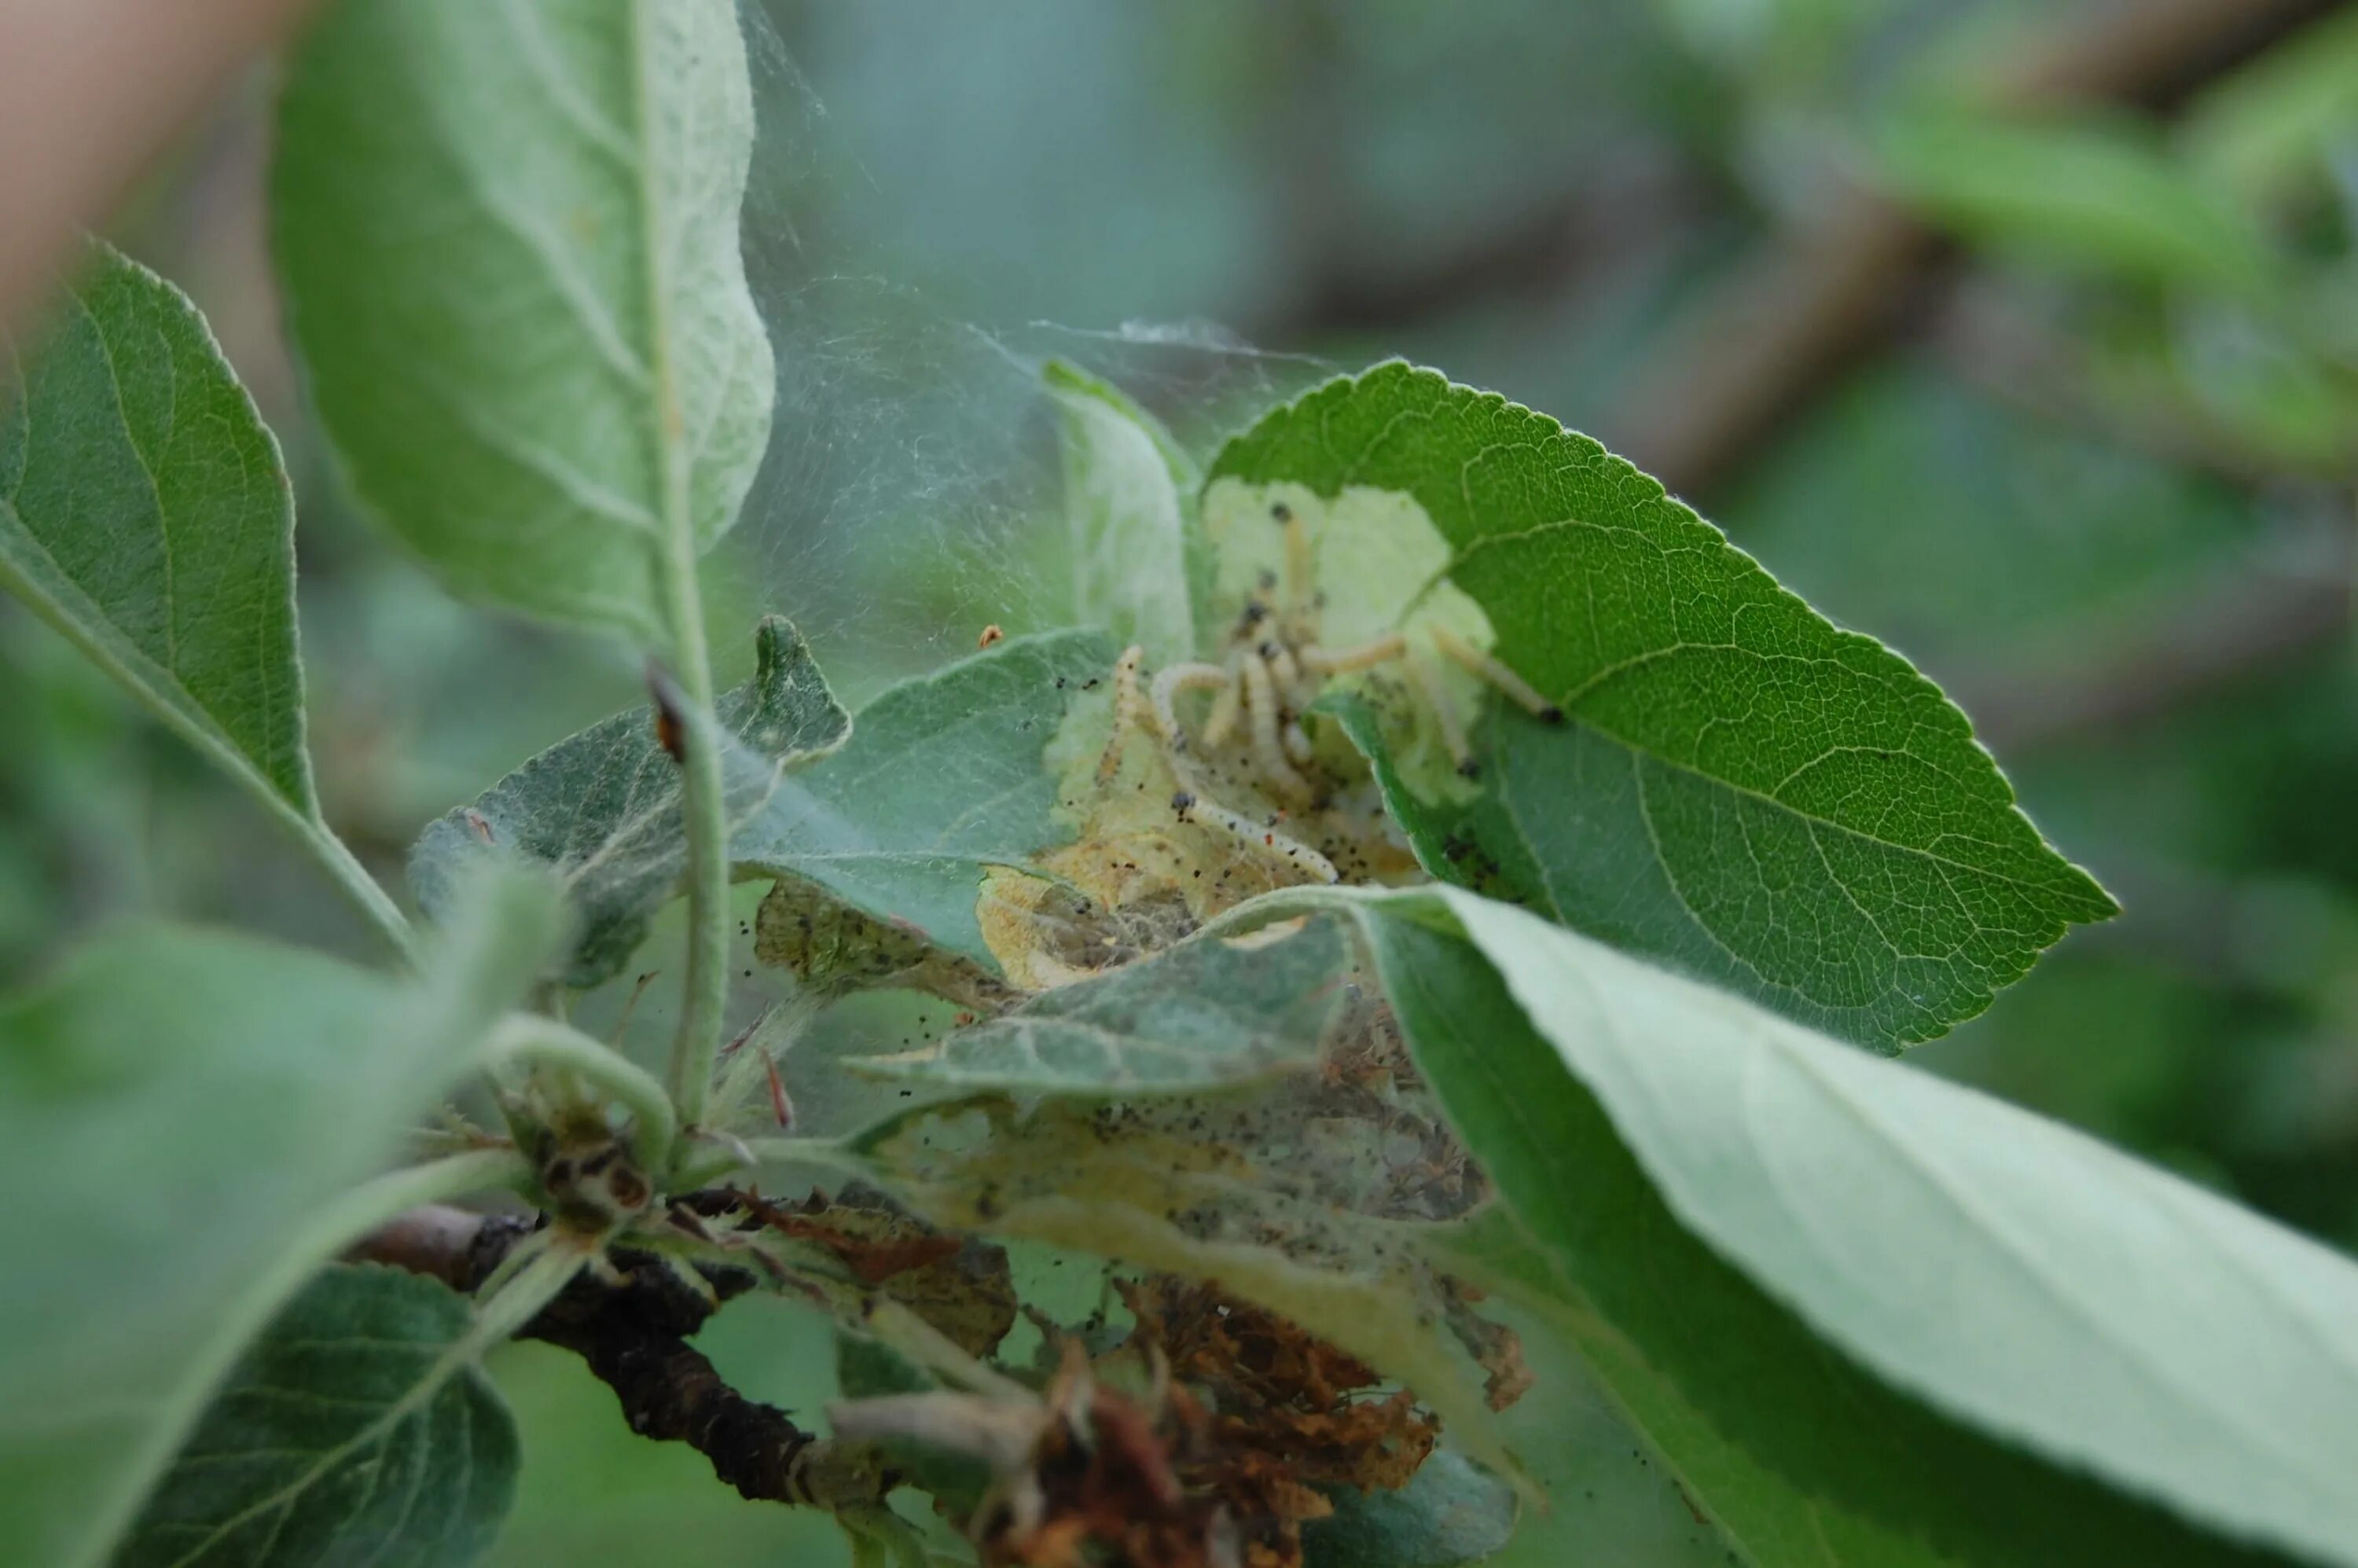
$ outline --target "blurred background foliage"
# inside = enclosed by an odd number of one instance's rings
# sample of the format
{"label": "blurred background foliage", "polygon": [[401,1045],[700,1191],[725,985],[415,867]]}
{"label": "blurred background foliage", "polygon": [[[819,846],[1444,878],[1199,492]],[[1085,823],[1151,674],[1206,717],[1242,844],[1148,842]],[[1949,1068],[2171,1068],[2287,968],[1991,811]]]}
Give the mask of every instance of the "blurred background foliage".
{"label": "blurred background foliage", "polygon": [[[2122,919],[2074,936],[1989,1012],[1913,1059],[2093,1130],[2344,1248],[2358,1247],[2358,674],[2350,640],[2353,479],[2358,479],[2358,6],[2284,0],[1498,0],[1475,7],[1399,0],[1019,0],[857,6],[773,0],[752,11],[764,135],[748,237],[783,360],[779,435],[744,526],[712,574],[717,625],[794,614],[849,695],[952,655],[990,621],[1017,632],[1057,619],[1054,449],[1030,379],[1041,355],[1065,353],[1124,382],[1197,442],[1328,371],[1401,352],[1555,414],[1644,462],[1828,614],[1898,644],[1962,700],[2048,833],[2121,895]],[[270,83],[257,78],[132,203],[118,236],[197,295],[287,446],[302,503],[301,594],[316,753],[332,820],[389,879],[417,827],[537,747],[637,697],[637,670],[621,649],[457,607],[339,503],[279,339],[260,224]],[[20,976],[93,923],[146,911],[231,922],[367,952],[366,937],[267,824],[16,608],[0,605],[0,971]],[[503,1562],[653,1561],[688,1527],[706,1563],[759,1562],[824,1539],[785,1510],[739,1506],[686,1454],[636,1444],[577,1367],[526,1346],[506,1363],[535,1455]],[[827,1370],[777,1311],[719,1319],[723,1364],[795,1404],[823,1396]],[[1687,1561],[1702,1536],[1668,1495],[1643,1519],[1615,1517],[1601,1561]],[[1592,1422],[1584,1464],[1640,1465]]]}

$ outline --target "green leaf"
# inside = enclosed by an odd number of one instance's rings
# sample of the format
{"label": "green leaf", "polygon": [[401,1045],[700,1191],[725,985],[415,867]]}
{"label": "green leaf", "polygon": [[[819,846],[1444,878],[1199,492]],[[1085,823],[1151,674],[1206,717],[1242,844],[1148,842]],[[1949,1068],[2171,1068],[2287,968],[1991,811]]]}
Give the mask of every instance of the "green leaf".
{"label": "green leaf", "polygon": [[2199,97],[2187,112],[2178,135],[2188,166],[2211,190],[2237,199],[2249,209],[2263,212],[2296,198],[2306,184],[2323,178],[2335,149],[2358,125],[2358,15],[2327,16],[2297,32]]}
{"label": "green leaf", "polygon": [[58,319],[24,356],[4,342],[17,386],[0,401],[0,579],[165,723],[248,790],[304,840],[379,925],[398,935],[400,915],[322,822],[305,742],[305,705],[295,616],[292,492],[276,445],[195,306],[171,284],[104,245],[92,245],[86,273],[63,295]]}
{"label": "green leaf", "polygon": [[1428,871],[1521,901],[1570,926],[1667,961],[1844,1036],[1884,1046],[1928,1038],[1981,1010],[2072,924],[2115,912],[2102,889],[2043,842],[1959,710],[1903,659],[1866,636],[1837,630],[1644,474],[1544,416],[1395,362],[1330,384],[1273,412],[1221,452],[1205,497],[1206,521],[1266,513],[1273,496],[1317,526],[1400,528],[1403,506],[1435,533],[1424,606],[1490,636],[1493,654],[1563,712],[1553,724],[1497,699],[1476,732],[1479,786],[1422,781],[1403,763],[1397,729],[1353,725]]}
{"label": "green leaf", "polygon": [[1194,940],[1103,975],[1051,989],[1009,1014],[951,1033],[935,1046],[904,1055],[853,1059],[855,1069],[968,1090],[1000,1089],[1021,1094],[1122,1095],[1204,1091],[1314,1066],[1323,1037],[1342,1001],[1347,953],[1333,921],[1319,918],[1296,930]]}
{"label": "green leaf", "polygon": [[150,1499],[115,1559],[118,1568],[301,1568],[322,1563],[363,1562],[387,1568],[462,1568],[488,1548],[513,1498],[519,1459],[514,1424],[504,1401],[467,1355],[468,1302],[438,1281],[388,1268],[333,1266],[313,1278],[243,1355]]}
{"label": "green leaf", "polygon": [[[568,985],[592,987],[614,973],[640,944],[652,914],[678,893],[686,865],[679,767],[660,745],[652,709],[637,709],[602,721],[530,759],[473,803],[429,824],[410,854],[409,882],[421,908],[438,917],[449,907],[466,873],[489,859],[519,858],[550,866],[565,885],[577,922],[562,973]],[[740,810],[750,812],[766,799],[784,770],[806,765],[843,743],[851,727],[796,629],[783,618],[769,617],[757,629],[755,676],[719,700],[716,718],[738,746],[727,758],[728,792]]]}
{"label": "green leaf", "polygon": [[[916,936],[922,945],[995,968],[975,912],[983,880],[993,867],[1024,867],[1037,851],[1073,838],[1048,752],[1073,704],[1098,697],[1114,656],[1101,633],[1070,632],[1015,640],[884,692],[850,725],[791,624],[773,617],[763,623],[755,679],[720,699],[719,719],[739,744],[724,757],[732,864],[740,879],[768,875],[800,879],[828,899]],[[568,984],[590,986],[615,973],[641,940],[648,917],[678,892],[684,863],[676,767],[657,745],[651,716],[644,709],[605,720],[535,757],[473,804],[432,823],[411,853],[410,878],[420,904],[432,914],[446,905],[452,877],[470,863],[513,855],[550,865],[565,883],[579,921],[564,973]]]}
{"label": "green leaf", "polygon": [[1500,1550],[1513,1535],[1520,1504],[1512,1488],[1448,1447],[1435,1451],[1403,1487],[1395,1490],[1337,1495],[1334,1515],[1304,1525],[1303,1539],[1304,1568],[1447,1568],[1480,1561]]}
{"label": "green leaf", "polygon": [[1877,168],[1898,197],[1931,219],[1976,241],[2135,279],[2237,290],[2264,288],[2276,268],[2266,241],[2243,215],[2175,165],[2155,137],[2134,124],[2093,121],[2010,121],[1946,111],[1900,115],[1877,138]]}
{"label": "green leaf", "polygon": [[453,922],[428,984],[408,989],[321,956],[241,937],[156,928],[124,932],[82,950],[41,988],[0,1008],[0,1180],[11,1196],[0,1217],[10,1284],[0,1294],[0,1561],[81,1568],[104,1552],[244,1341],[354,1226],[377,1218],[339,1207],[340,1195],[389,1161],[411,1124],[474,1059],[492,1020],[513,1003],[556,934],[559,909],[546,887],[510,877],[486,885]]}
{"label": "green leaf", "polygon": [[[1971,1562],[2194,1562],[2234,1557],[2234,1548],[2193,1535],[2170,1514],[2336,1563],[2358,1562],[2358,1509],[2335,1456],[2358,1450],[2358,1368],[2347,1335],[2358,1316],[2358,1269],[2320,1248],[2074,1133],[1929,1076],[1863,1054],[1507,906],[1439,889],[1366,902],[1370,942],[1419,1063],[1541,1254],[1503,1272],[1555,1279],[1557,1310],[1601,1319],[1585,1339],[1599,1370],[1687,1476],[1699,1498],[1761,1562],[1820,1561],[1803,1506],[1769,1486],[1769,1475],[1876,1528],[1843,1530],[1859,1561],[1886,1562],[1891,1530]],[[2171,1511],[2148,1509],[2083,1477],[2092,1475]]]}
{"label": "green leaf", "polygon": [[352,0],[326,10],[296,55],[283,103],[272,208],[279,269],[319,413],[355,493],[461,592],[551,618],[619,629],[642,643],[664,646],[680,613],[663,590],[671,568],[730,527],[765,446],[773,395],[772,355],[744,277],[738,223],[754,128],[743,44],[730,0],[585,5],[557,0]]}
{"label": "green leaf", "polygon": [[996,969],[975,911],[983,879],[995,867],[1023,868],[1038,851],[1073,839],[1076,821],[1060,808],[1058,776],[1048,752],[1074,704],[1099,697],[1115,655],[1102,633],[1069,632],[1017,639],[888,690],[860,712],[849,741],[818,764],[787,776],[732,838],[731,858],[741,870],[801,877],[865,914],[906,924],[936,947]]}
{"label": "green leaf", "polygon": [[1142,644],[1151,663],[1158,665],[1188,658],[1195,636],[1186,518],[1201,480],[1195,464],[1160,423],[1118,389],[1059,360],[1044,367],[1043,381],[1059,411],[1075,616],[1079,624],[1109,630],[1120,643]]}

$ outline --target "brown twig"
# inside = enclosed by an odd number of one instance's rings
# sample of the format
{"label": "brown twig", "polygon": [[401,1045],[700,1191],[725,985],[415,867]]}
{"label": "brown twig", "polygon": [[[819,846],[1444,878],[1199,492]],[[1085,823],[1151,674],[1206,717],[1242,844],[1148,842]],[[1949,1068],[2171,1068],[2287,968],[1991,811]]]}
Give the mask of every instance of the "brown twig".
{"label": "brown twig", "polygon": [[[891,1481],[864,1451],[843,1447],[799,1429],[785,1411],[748,1399],[729,1385],[703,1355],[686,1342],[719,1305],[755,1283],[750,1271],[699,1265],[709,1293],[700,1292],[651,1254],[623,1249],[609,1255],[622,1275],[619,1283],[585,1270],[518,1335],[571,1350],[615,1392],[631,1430],[653,1440],[686,1443],[708,1458],[717,1476],[751,1499],[812,1505],[837,1510],[869,1506],[880,1499]],[[366,1238],[347,1254],[356,1260],[389,1263],[440,1280],[471,1294],[516,1245],[538,1227],[538,1217],[479,1215],[442,1206],[428,1206],[406,1213]]]}
{"label": "brown twig", "polygon": [[[1727,474],[1788,418],[1899,323],[1946,253],[1941,242],[1906,212],[1873,191],[1854,187],[1835,198],[1812,225],[1785,238],[1696,310],[1682,346],[1634,391],[1615,444],[1676,492],[1693,495]],[[2316,17],[2340,8],[2341,0],[2147,0],[2084,8],[2093,13],[1995,77],[1985,97],[1998,107],[2025,108],[2081,100],[2110,100],[2159,110]]]}

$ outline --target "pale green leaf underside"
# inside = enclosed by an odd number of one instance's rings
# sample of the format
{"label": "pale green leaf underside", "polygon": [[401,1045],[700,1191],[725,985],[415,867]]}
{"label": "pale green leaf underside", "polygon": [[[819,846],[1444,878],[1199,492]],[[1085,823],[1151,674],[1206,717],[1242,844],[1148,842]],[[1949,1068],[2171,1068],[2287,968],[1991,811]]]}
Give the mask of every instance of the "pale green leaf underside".
{"label": "pale green leaf underside", "polygon": [[1043,371],[1043,380],[1059,412],[1075,619],[1078,624],[1109,630],[1120,643],[1142,644],[1150,663],[1158,666],[1190,657],[1195,635],[1185,518],[1200,480],[1195,465],[1159,423],[1116,388],[1062,362],[1051,362]]}
{"label": "pale green leaf underside", "polygon": [[1440,809],[1391,791],[1427,870],[1520,901],[1564,924],[1739,990],[1818,1028],[1885,1047],[1931,1037],[1981,1010],[2073,923],[2105,918],[2115,906],[2093,881],[2043,842],[1956,708],[1894,652],[1823,619],[1647,476],[1544,416],[1397,362],[1330,384],[1271,414],[1220,454],[1211,481],[1299,482],[1327,497],[1357,486],[1412,496],[1450,547],[1445,577],[1481,606],[1496,630],[1496,655],[1563,710],[1566,722],[1548,725],[1500,702],[1476,733],[1484,791],[1470,806]]}
{"label": "pale green leaf underside", "polygon": [[503,1399],[460,1348],[471,1322],[466,1300],[435,1281],[392,1269],[332,1266],[312,1280],[244,1352],[159,1484],[114,1560],[119,1568],[306,1568],[327,1563],[366,1563],[376,1568],[466,1568],[490,1543],[512,1498],[519,1459],[514,1425]]}
{"label": "pale green leaf underside", "polygon": [[1058,784],[1045,753],[1072,704],[1105,679],[1114,655],[1103,633],[1072,632],[1014,639],[936,672],[892,687],[859,713],[850,741],[819,763],[787,776],[732,837],[730,853],[741,875],[763,871],[802,877],[864,914],[903,923],[939,948],[994,969],[998,963],[984,941],[975,909],[985,879],[995,867],[1026,867],[1040,851],[1072,840],[1074,817],[1059,811]]}
{"label": "pale green leaf underside", "polygon": [[[1073,838],[1045,753],[1072,702],[1105,677],[1113,655],[1102,633],[1064,633],[1016,640],[885,691],[849,730],[808,651],[783,620],[765,621],[755,681],[721,699],[720,719],[738,743],[723,755],[734,874],[797,876],[856,912],[910,929],[937,948],[996,968],[975,914],[983,881],[994,867],[1024,867],[1039,852]],[[549,865],[565,882],[579,920],[565,978],[581,986],[612,975],[637,945],[649,916],[677,892],[683,861],[676,765],[655,744],[651,719],[644,710],[607,719],[535,757],[474,803],[431,824],[411,853],[410,881],[422,906],[437,911],[457,870],[489,857],[514,854]],[[490,845],[467,816],[481,816]]]}
{"label": "pale green leaf underside", "polygon": [[1129,1095],[1209,1090],[1311,1066],[1343,996],[1347,954],[1334,922],[1321,919],[1271,942],[1263,933],[1243,939],[1201,938],[1095,978],[1050,990],[1009,1014],[954,1033],[925,1055],[856,1060],[858,1069],[965,1089],[998,1088],[1022,1094]]}
{"label": "pale green leaf underside", "polygon": [[471,1063],[492,1020],[514,1002],[556,933],[558,910],[547,887],[504,879],[486,886],[457,916],[427,982],[410,989],[315,954],[242,937],[153,928],[125,932],[83,950],[46,985],[0,1009],[0,1181],[11,1196],[0,1217],[10,1281],[0,1294],[0,1561],[81,1568],[106,1548],[242,1342],[342,1237],[327,1217],[338,1195],[385,1164],[415,1121]]}
{"label": "pale green leaf underside", "polygon": [[21,353],[0,388],[0,579],[158,715],[283,816],[316,827],[318,811],[305,741],[303,683],[296,643],[292,495],[277,447],[194,306],[172,285],[109,248],[92,245],[85,272],[60,299],[55,320]]}
{"label": "pale green leaf underside", "polygon": [[[2164,1519],[1986,1444],[1970,1466],[1902,1486],[1886,1453],[1920,1467],[1924,1444],[1963,1444],[1967,1424],[2219,1529],[2336,1562],[2358,1562],[2358,1503],[2339,1457],[2358,1450],[2358,1267],[2200,1190],[1982,1095],[1869,1056],[1516,910],[1447,889],[1368,902],[1380,964],[1424,1069],[1518,1216],[1563,1273],[1710,1421],[1772,1466],[1823,1465],[1822,1485],[1859,1512],[1920,1516],[1931,1540],[1978,1561],[2191,1561]],[[1443,928],[1455,924],[1488,962],[1470,965]],[[1808,1349],[1813,1333],[1871,1372]],[[2066,1530],[2048,1505],[2082,1522]]]}
{"label": "pale green leaf underside", "polygon": [[[678,892],[686,860],[679,766],[659,745],[652,710],[640,709],[611,718],[531,758],[476,801],[429,824],[410,853],[408,874],[413,893],[430,916],[447,911],[465,872],[487,860],[513,857],[548,866],[564,884],[577,920],[562,973],[568,985],[593,986],[615,973],[640,943],[652,914]],[[851,725],[792,623],[771,616],[756,631],[756,671],[751,681],[719,698],[717,719],[733,744],[724,756],[724,784],[735,811],[751,814],[765,801],[784,770],[803,766],[843,743]]]}
{"label": "pale green leaf underside", "polygon": [[707,546],[731,524],[765,444],[773,394],[772,355],[744,278],[737,224],[753,136],[751,90],[735,8],[729,0],[352,0],[325,10],[297,54],[284,100],[273,206],[276,255],[317,406],[355,492],[462,592],[553,618],[615,627],[651,643],[667,627],[654,573],[661,543],[680,527]]}

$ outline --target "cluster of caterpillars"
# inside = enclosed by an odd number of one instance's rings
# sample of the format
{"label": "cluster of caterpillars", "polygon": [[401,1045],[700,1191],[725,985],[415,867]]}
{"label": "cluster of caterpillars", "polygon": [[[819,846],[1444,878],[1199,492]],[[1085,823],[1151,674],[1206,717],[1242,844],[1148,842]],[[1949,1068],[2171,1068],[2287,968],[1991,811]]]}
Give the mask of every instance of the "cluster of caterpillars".
{"label": "cluster of caterpillars", "polygon": [[[1282,603],[1275,573],[1264,573],[1232,628],[1225,662],[1187,661],[1171,665],[1144,682],[1144,648],[1132,644],[1115,665],[1115,729],[1099,766],[1100,781],[1110,781],[1128,736],[1143,731],[1162,748],[1181,787],[1172,802],[1183,820],[1199,821],[1284,858],[1315,881],[1336,882],[1340,874],[1327,856],[1217,799],[1198,760],[1232,752],[1247,784],[1287,812],[1323,805],[1314,746],[1302,719],[1333,677],[1397,665],[1433,721],[1457,771],[1469,778],[1479,773],[1468,739],[1467,720],[1451,694],[1411,652],[1411,633],[1397,629],[1354,646],[1329,649],[1318,638],[1325,597],[1314,589],[1312,543],[1303,518],[1282,502],[1271,507],[1272,519],[1284,530],[1286,572]],[[1563,711],[1512,670],[1444,625],[1426,624],[1414,629],[1433,649],[1546,723],[1562,722]],[[1192,689],[1213,694],[1200,730],[1191,735],[1176,712],[1179,694]]]}

